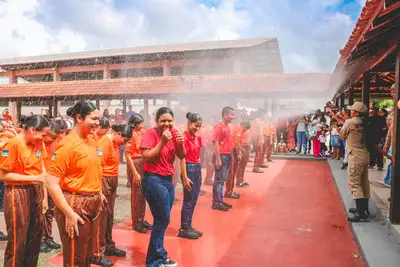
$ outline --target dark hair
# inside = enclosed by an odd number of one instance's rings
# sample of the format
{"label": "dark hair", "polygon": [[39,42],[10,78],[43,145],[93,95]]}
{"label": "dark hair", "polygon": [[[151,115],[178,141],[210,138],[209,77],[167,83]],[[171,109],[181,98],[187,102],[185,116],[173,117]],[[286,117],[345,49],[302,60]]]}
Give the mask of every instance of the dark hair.
{"label": "dark hair", "polygon": [[129,125],[134,128],[139,124],[144,122],[144,119],[142,115],[137,113],[135,113],[129,118],[128,123]]}
{"label": "dark hair", "polygon": [[109,121],[108,118],[104,117],[103,117],[99,120],[99,124],[102,129],[108,129],[112,126],[111,125]]}
{"label": "dark hair", "polygon": [[384,116],[383,117],[387,118],[388,114],[388,111],[386,109],[382,109],[379,111],[384,113]]}
{"label": "dark hair", "polygon": [[234,109],[231,107],[227,106],[223,108],[222,111],[222,116],[226,115],[232,112],[234,112]]}
{"label": "dark hair", "polygon": [[60,125],[56,122],[58,121],[52,120],[51,120],[49,124],[51,125],[49,125],[50,127],[50,131],[57,135],[61,133],[61,129]]}
{"label": "dark hair", "polygon": [[50,125],[49,121],[43,116],[41,115],[31,115],[33,116],[29,116],[23,121],[24,127],[25,130],[31,128],[33,128],[38,131],[42,131],[45,128],[49,127]]}
{"label": "dark hair", "polygon": [[116,132],[120,132],[124,138],[132,138],[132,126],[129,124],[115,124],[111,126],[112,130]]}
{"label": "dark hair", "polygon": [[76,123],[76,116],[79,115],[83,118],[84,118],[92,112],[96,110],[98,110],[97,109],[96,105],[91,102],[86,100],[83,100],[78,102],[72,107],[68,108],[67,112],[66,113],[68,116],[73,118]]}
{"label": "dark hair", "polygon": [[188,112],[186,115],[186,119],[187,118],[189,122],[196,123],[194,122],[202,121],[202,117],[199,115],[201,114]]}
{"label": "dark hair", "polygon": [[158,121],[160,119],[161,115],[166,114],[170,114],[174,119],[174,114],[172,110],[170,108],[166,107],[162,107],[158,109],[155,116],[155,120]]}
{"label": "dark hair", "polygon": [[56,119],[55,121],[59,126],[61,131],[66,131],[64,130],[68,129],[68,125],[66,121],[62,119]]}
{"label": "dark hair", "polygon": [[250,129],[251,127],[250,122],[248,121],[243,121],[240,123],[241,127],[242,127],[246,129]]}

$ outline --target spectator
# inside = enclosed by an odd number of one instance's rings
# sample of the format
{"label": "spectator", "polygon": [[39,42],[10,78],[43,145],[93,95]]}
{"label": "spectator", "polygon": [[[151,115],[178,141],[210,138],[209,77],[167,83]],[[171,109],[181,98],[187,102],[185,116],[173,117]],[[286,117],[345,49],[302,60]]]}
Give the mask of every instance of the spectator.
{"label": "spectator", "polygon": [[6,108],[3,112],[3,119],[7,121],[12,121],[12,118],[9,114],[9,110],[7,109]]}

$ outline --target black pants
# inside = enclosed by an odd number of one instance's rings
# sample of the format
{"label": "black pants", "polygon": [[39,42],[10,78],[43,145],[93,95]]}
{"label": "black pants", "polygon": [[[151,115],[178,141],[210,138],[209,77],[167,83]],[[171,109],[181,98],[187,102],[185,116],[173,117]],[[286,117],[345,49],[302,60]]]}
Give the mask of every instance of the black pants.
{"label": "black pants", "polygon": [[377,165],[379,169],[380,168],[383,168],[383,156],[374,145],[370,150],[370,166],[374,166]]}

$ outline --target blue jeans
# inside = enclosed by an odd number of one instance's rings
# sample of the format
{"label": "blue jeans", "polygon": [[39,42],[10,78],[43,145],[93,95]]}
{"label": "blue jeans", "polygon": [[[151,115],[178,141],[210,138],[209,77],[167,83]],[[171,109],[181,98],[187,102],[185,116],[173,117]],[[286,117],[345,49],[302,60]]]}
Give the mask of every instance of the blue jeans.
{"label": "blue jeans", "polygon": [[219,203],[223,202],[223,190],[224,184],[228,178],[231,170],[232,161],[232,157],[230,154],[226,154],[220,155],[222,165],[220,169],[219,170],[216,166],[216,156],[214,153],[213,159],[215,170],[213,189],[213,199],[214,203]]}
{"label": "blue jeans", "polygon": [[300,152],[301,152],[301,148],[303,148],[303,152],[306,153],[307,151],[307,139],[306,132],[297,131],[296,133],[297,139],[297,151]]}
{"label": "blue jeans", "polygon": [[142,191],[144,196],[147,201],[154,219],[153,228],[151,234],[150,241],[146,257],[146,267],[157,267],[167,259],[167,252],[164,248],[164,238],[166,230],[170,222],[170,212],[174,202],[175,189],[172,180],[172,176],[162,176],[152,173],[145,172],[142,182]]}
{"label": "blue jeans", "polygon": [[202,181],[201,167],[200,164],[186,163],[187,173],[189,179],[193,182],[191,191],[184,190],[184,198],[181,213],[181,229],[188,229],[192,228],[192,220],[194,211],[198,198]]}
{"label": "blue jeans", "polygon": [[386,177],[384,179],[384,183],[390,185],[391,185],[392,177],[392,161],[388,166]]}

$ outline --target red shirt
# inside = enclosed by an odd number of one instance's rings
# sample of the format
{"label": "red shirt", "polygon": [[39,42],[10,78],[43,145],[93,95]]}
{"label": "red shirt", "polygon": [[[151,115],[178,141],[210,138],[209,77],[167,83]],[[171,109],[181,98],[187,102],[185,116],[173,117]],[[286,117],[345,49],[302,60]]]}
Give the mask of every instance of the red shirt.
{"label": "red shirt", "polygon": [[203,145],[203,144],[201,136],[194,136],[185,131],[184,134],[184,145],[186,152],[186,162],[193,163],[200,163],[200,149]]}
{"label": "red shirt", "polygon": [[[173,128],[171,131],[173,138],[164,146],[158,159],[153,162],[144,162],[144,171],[154,173],[163,176],[171,176],[175,173],[173,164],[175,160],[176,154],[176,145],[174,136],[177,132],[177,130]],[[157,132],[156,128],[151,128],[145,132],[142,138],[141,145],[140,144],[141,149],[151,149],[155,147],[161,139],[161,136]]]}
{"label": "red shirt", "polygon": [[4,114],[3,117],[4,120],[8,121],[12,121],[12,117],[10,115]]}
{"label": "red shirt", "polygon": [[231,154],[233,150],[233,142],[231,132],[229,126],[221,122],[220,122],[215,126],[213,136],[213,141],[219,146],[219,150],[220,154]]}

